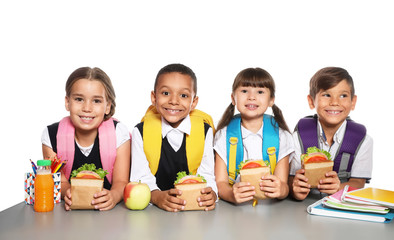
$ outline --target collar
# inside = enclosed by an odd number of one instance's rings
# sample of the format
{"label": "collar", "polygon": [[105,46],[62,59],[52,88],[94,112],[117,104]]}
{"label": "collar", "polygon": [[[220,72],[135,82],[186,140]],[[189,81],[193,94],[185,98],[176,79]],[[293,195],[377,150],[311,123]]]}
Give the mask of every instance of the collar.
{"label": "collar", "polygon": [[245,139],[251,135],[256,135],[261,137],[262,139],[263,135],[263,124],[264,124],[263,122],[261,128],[256,132],[258,133],[254,133],[242,126],[242,123],[241,125],[241,129],[242,139]]}
{"label": "collar", "polygon": [[[346,128],[347,122],[347,120],[345,120],[338,129],[334,135],[333,140],[336,143],[340,144],[344,136]],[[320,121],[317,121],[318,125],[319,133],[318,131],[319,137],[323,142],[327,142],[327,140],[323,129],[320,123]]]}
{"label": "collar", "polygon": [[166,136],[170,131],[175,129],[183,133],[185,133],[188,135],[190,134],[191,128],[191,124],[190,117],[188,114],[182,121],[178,127],[177,128],[173,128],[163,117],[161,117],[162,121],[162,138],[165,138]]}

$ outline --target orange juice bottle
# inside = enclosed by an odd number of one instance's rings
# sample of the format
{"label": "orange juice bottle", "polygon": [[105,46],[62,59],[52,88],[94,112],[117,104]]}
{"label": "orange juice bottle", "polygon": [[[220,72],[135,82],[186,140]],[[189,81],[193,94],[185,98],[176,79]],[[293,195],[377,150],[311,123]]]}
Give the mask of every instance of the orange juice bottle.
{"label": "orange juice bottle", "polygon": [[45,212],[52,211],[54,207],[54,182],[52,177],[51,168],[51,160],[37,160],[37,172],[35,178],[35,191],[34,210],[37,212]]}

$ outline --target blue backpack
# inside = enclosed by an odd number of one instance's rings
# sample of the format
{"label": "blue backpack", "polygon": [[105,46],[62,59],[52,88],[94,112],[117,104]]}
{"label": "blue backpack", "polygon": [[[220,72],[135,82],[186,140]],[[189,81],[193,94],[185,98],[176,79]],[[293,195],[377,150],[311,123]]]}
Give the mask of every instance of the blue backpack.
{"label": "blue backpack", "polygon": [[[243,160],[244,149],[243,148],[241,129],[241,118],[239,114],[237,114],[232,119],[227,127],[226,135],[227,153],[227,169],[229,174],[229,178],[230,184],[234,183],[237,176],[236,169]],[[277,123],[271,115],[264,114],[263,121],[263,159],[267,166],[269,166],[273,175],[275,169],[279,151],[279,127]]]}
{"label": "blue backpack", "polygon": [[[357,154],[358,150],[365,138],[366,134],[366,129],[363,125],[356,123],[348,118],[344,137],[334,159],[334,165],[333,170],[338,173],[338,177],[342,182],[347,181],[350,177],[352,167],[355,155]],[[320,148],[318,141],[318,132],[317,115],[313,116],[310,116],[300,119],[295,129],[298,133],[298,137],[301,144],[301,152],[304,153],[308,147],[312,147],[315,146]]]}

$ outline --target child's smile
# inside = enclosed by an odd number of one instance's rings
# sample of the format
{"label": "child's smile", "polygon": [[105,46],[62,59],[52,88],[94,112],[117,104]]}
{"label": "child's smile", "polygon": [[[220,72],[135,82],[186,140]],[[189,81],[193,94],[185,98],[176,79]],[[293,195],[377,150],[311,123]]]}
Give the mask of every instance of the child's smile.
{"label": "child's smile", "polygon": [[342,111],[328,110],[326,110],[327,114],[332,115],[340,115],[338,114],[342,113]]}
{"label": "child's smile", "polygon": [[253,104],[249,104],[244,106],[249,110],[256,110],[258,107],[258,105]]}
{"label": "child's smile", "polygon": [[184,110],[175,109],[165,108],[165,110],[169,112],[171,114],[178,114],[178,113],[183,111]]}
{"label": "child's smile", "polygon": [[81,121],[83,121],[83,122],[88,124],[91,123],[94,118],[95,117],[81,116],[80,117]]}

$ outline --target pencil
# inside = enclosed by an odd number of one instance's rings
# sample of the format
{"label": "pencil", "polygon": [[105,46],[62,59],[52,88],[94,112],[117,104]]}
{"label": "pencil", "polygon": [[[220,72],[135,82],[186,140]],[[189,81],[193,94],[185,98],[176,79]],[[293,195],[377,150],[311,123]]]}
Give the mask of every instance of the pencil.
{"label": "pencil", "polygon": [[57,165],[53,172],[53,173],[57,173],[61,167],[62,165],[62,163],[61,163]]}
{"label": "pencil", "polygon": [[37,167],[34,162],[30,159],[31,164],[32,166],[33,172],[36,176],[36,174]]}

